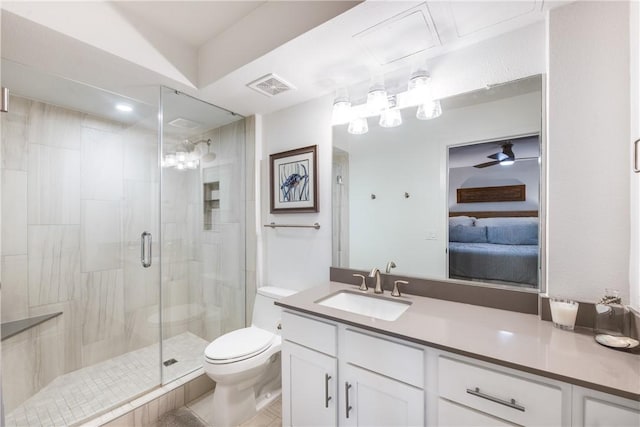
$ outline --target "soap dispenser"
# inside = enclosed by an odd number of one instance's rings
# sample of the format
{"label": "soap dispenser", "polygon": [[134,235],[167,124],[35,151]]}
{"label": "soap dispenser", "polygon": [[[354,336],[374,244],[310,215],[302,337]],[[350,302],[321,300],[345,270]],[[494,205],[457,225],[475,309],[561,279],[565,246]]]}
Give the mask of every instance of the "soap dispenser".
{"label": "soap dispenser", "polygon": [[596,313],[594,326],[595,340],[599,343],[606,346],[621,349],[628,349],[636,347],[640,344],[637,339],[631,338],[631,316],[627,307],[623,305],[619,295],[619,291],[611,289],[605,289],[605,296],[595,305]]}

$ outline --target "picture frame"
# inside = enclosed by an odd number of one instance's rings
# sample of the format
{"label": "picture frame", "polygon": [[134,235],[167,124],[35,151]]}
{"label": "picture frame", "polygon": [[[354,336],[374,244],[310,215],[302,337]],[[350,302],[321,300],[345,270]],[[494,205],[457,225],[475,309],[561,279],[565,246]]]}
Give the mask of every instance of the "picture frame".
{"label": "picture frame", "polygon": [[473,203],[526,201],[526,187],[523,183],[522,185],[496,186],[489,187],[461,188],[457,189],[457,203]]}
{"label": "picture frame", "polygon": [[270,154],[270,213],[306,213],[319,212],[318,197],[317,151],[316,145]]}

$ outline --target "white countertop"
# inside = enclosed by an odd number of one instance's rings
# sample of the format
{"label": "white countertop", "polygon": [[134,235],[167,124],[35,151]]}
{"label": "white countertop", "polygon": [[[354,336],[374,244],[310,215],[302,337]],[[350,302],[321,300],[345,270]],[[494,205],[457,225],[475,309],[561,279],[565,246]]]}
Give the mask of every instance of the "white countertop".
{"label": "white countertop", "polygon": [[395,321],[384,321],[320,305],[314,302],[328,295],[343,290],[357,290],[356,286],[335,282],[331,282],[298,293],[280,300],[276,304],[293,310],[300,311],[418,343],[540,375],[640,401],[640,355],[607,348],[596,343],[590,331],[575,332],[562,330],[553,327],[551,322],[540,320],[538,316],[405,294],[400,299],[412,301],[410,308]]}

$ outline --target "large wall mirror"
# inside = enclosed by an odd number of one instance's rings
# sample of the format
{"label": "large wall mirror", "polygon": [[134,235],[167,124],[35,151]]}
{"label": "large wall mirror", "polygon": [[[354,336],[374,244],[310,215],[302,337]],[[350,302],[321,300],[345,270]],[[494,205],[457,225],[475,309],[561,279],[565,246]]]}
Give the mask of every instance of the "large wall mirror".
{"label": "large wall mirror", "polygon": [[543,246],[540,238],[543,209],[540,205],[541,173],[541,155],[544,144],[542,130],[542,77],[538,75],[441,100],[442,116],[429,120],[418,120],[413,109],[402,110],[402,125],[391,128],[379,127],[377,120],[369,119],[369,132],[363,135],[349,134],[346,124],[335,126],[333,132],[333,267],[365,270],[377,267],[382,269],[392,260],[396,266],[392,273],[413,277],[450,280],[534,290],[541,288],[541,263]]}

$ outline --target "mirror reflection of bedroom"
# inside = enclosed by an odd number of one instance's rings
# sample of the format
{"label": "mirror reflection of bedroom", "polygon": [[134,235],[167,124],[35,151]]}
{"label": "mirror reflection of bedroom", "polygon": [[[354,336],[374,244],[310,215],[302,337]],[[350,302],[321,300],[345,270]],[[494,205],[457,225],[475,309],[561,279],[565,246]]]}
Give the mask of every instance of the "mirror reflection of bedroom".
{"label": "mirror reflection of bedroom", "polygon": [[459,146],[450,147],[448,152],[449,212],[449,241],[448,246],[450,278],[516,286],[527,288],[538,288],[540,249],[539,243],[540,143],[538,134]]}

